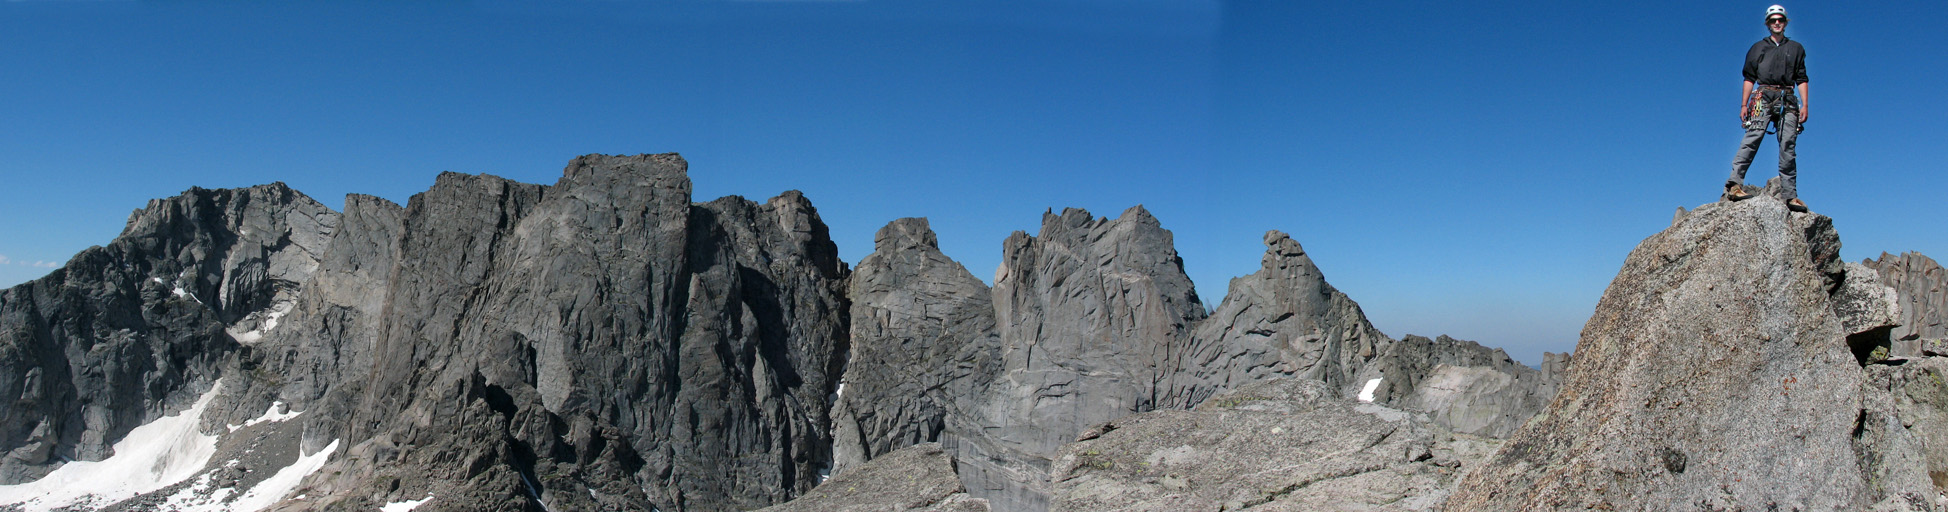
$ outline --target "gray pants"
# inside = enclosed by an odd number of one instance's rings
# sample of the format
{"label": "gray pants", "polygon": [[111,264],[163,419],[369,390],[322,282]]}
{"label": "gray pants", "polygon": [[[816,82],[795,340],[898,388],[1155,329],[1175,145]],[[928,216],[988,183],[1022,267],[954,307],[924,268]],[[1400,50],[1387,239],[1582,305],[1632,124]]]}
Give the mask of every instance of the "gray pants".
{"label": "gray pants", "polygon": [[[1796,198],[1796,138],[1799,132],[1799,118],[1795,98],[1790,95],[1781,95],[1771,101],[1756,115],[1749,114],[1744,125],[1746,130],[1734,159],[1731,173],[1726,187],[1741,184],[1769,126],[1776,126],[1779,151],[1778,164],[1783,190],[1779,191],[1784,199]],[[1787,104],[1783,112],[1772,105],[1776,102]]]}

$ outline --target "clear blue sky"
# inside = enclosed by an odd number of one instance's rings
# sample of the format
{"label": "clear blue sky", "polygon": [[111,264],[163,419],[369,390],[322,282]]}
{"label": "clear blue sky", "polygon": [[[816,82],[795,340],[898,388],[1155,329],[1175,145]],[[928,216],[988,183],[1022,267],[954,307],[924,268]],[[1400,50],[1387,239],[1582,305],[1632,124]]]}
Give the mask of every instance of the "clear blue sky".
{"label": "clear blue sky", "polygon": [[[1205,302],[1220,301],[1230,278],[1257,270],[1264,230],[1289,231],[1384,332],[1474,338],[1534,364],[1542,351],[1567,351],[1629,249],[1667,224],[1675,208],[1714,201],[1739,135],[1735,115],[1741,56],[1762,35],[1763,2],[1164,2],[1151,0],[758,2],[148,2],[0,1],[0,286],[36,279],[83,248],[112,240],[132,209],[191,187],[236,187],[281,180],[336,208],[353,191],[405,202],[443,171],[491,174],[552,184],[569,158],[586,153],[680,152],[689,160],[698,201],[733,194],[759,199],[802,189],[820,209],[849,263],[871,252],[873,231],[898,216],[929,216],[945,252],[989,280],[1010,231],[1037,231],[1043,210],[1077,206],[1108,217],[1142,203],[1171,231]],[[1840,228],[1849,261],[1904,250],[1948,257],[1943,158],[1948,2],[1791,3],[1791,35],[1806,43],[1813,88],[1810,128],[1800,141],[1801,195]],[[1769,140],[1750,180],[1761,184],[1775,169]]]}

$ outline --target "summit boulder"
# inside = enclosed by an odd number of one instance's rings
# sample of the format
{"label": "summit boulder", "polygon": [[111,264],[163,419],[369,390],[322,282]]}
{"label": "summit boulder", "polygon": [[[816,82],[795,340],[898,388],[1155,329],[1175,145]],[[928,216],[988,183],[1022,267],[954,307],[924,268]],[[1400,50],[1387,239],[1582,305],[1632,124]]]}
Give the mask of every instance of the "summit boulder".
{"label": "summit boulder", "polygon": [[1839,238],[1829,217],[1789,211],[1784,203],[1764,195],[1747,201],[1711,203],[1692,210],[1633,249],[1588,321],[1560,391],[1546,409],[1522,426],[1487,463],[1462,481],[1447,504],[1448,510],[1861,510],[1912,489],[1891,488],[1879,478],[1873,461],[1886,447],[1856,437],[1863,434],[1866,354],[1885,343],[1893,299],[1869,269],[1839,263]]}

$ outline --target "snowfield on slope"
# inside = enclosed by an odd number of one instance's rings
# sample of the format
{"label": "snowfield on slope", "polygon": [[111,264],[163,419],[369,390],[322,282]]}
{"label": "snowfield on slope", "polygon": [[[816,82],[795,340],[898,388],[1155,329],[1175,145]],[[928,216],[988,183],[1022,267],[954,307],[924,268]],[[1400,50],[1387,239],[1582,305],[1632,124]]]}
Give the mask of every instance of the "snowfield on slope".
{"label": "snowfield on slope", "polygon": [[204,410],[222,387],[220,380],[188,409],[135,428],[113,446],[114,455],[101,461],[77,461],[68,463],[36,481],[21,484],[0,486],[0,504],[11,504],[26,512],[40,512],[63,508],[98,508],[145,493],[154,491],[191,477],[203,469],[216,450],[217,436],[200,434],[197,428]]}
{"label": "snowfield on slope", "polygon": [[[208,464],[223,445],[221,437],[198,432],[203,413],[222,388],[220,380],[189,409],[139,426],[114,445],[114,455],[102,461],[72,461],[37,481],[0,487],[0,510],[33,512],[98,510],[141,495],[154,493],[162,509],[174,512],[254,512],[268,508],[294,492],[305,478],[321,469],[341,445],[336,440],[311,455],[298,454],[297,459],[246,489],[219,486],[212,480],[218,470],[237,466],[235,458],[215,467]],[[300,415],[281,402],[273,403],[264,414],[241,425],[227,425],[229,433],[257,424],[285,422]],[[227,451],[243,448],[246,453],[262,448],[253,441],[251,445],[220,449]]]}

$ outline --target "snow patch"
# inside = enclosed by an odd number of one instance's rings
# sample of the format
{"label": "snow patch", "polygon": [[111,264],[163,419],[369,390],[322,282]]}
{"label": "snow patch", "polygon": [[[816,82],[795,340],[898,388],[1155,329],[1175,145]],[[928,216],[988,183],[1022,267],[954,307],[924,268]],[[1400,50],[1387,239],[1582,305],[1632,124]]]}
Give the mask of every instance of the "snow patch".
{"label": "snow patch", "polygon": [[1358,401],[1370,403],[1374,401],[1374,393],[1384,378],[1373,378],[1366,383],[1358,396]]}
{"label": "snow patch", "polygon": [[[240,425],[227,425],[228,431],[233,432],[242,428],[268,422],[283,422],[300,416],[303,411],[290,411],[288,406],[283,401],[275,401],[262,416],[251,419]],[[280,408],[286,411],[282,413],[277,412]],[[237,462],[233,460],[231,463]]]}
{"label": "snow patch", "polygon": [[302,456],[292,464],[281,469],[275,474],[254,486],[230,505],[229,510],[233,512],[255,512],[276,503],[297,489],[302,480],[322,468],[339,445],[340,440],[335,440],[316,453]]}
{"label": "snow patch", "polygon": [[223,501],[236,491],[232,488],[210,489],[213,474],[206,472],[198,478],[194,484],[166,498],[162,509],[180,512],[225,512]]}
{"label": "snow patch", "polygon": [[25,512],[47,511],[64,507],[97,508],[144,493],[151,492],[187,479],[202,470],[215,453],[217,436],[201,434],[197,428],[202,414],[221,387],[220,380],[190,408],[175,415],[162,417],[133,429],[113,446],[114,455],[102,461],[76,461],[67,463],[39,480],[21,484],[0,486],[0,504],[13,504]]}
{"label": "snow patch", "polygon": [[296,299],[278,301],[268,308],[249,316],[254,317],[261,314],[262,318],[257,328],[249,331],[239,331],[240,326],[233,325],[225,330],[241,343],[253,343],[261,340],[263,336],[276,328],[281,317],[287,314],[295,308]]}
{"label": "snow patch", "polygon": [[524,472],[519,474],[522,481],[527,488],[531,496],[541,507],[544,512],[552,512],[546,502],[538,491],[536,484],[530,480],[527,474]]}
{"label": "snow patch", "polygon": [[250,344],[261,340],[263,332],[262,329],[245,332],[226,331],[239,343]]}
{"label": "snow patch", "polygon": [[180,286],[178,286],[173,289],[173,293],[178,297],[187,299],[202,304],[200,300]]}
{"label": "snow patch", "polygon": [[388,503],[380,508],[380,512],[407,512],[412,510],[418,506],[425,503],[435,497],[429,493],[426,497],[419,500],[413,500]]}
{"label": "snow patch", "polygon": [[267,332],[276,328],[280,317],[285,315],[294,308],[295,302],[282,302],[274,305],[266,317],[263,324],[262,330]]}

